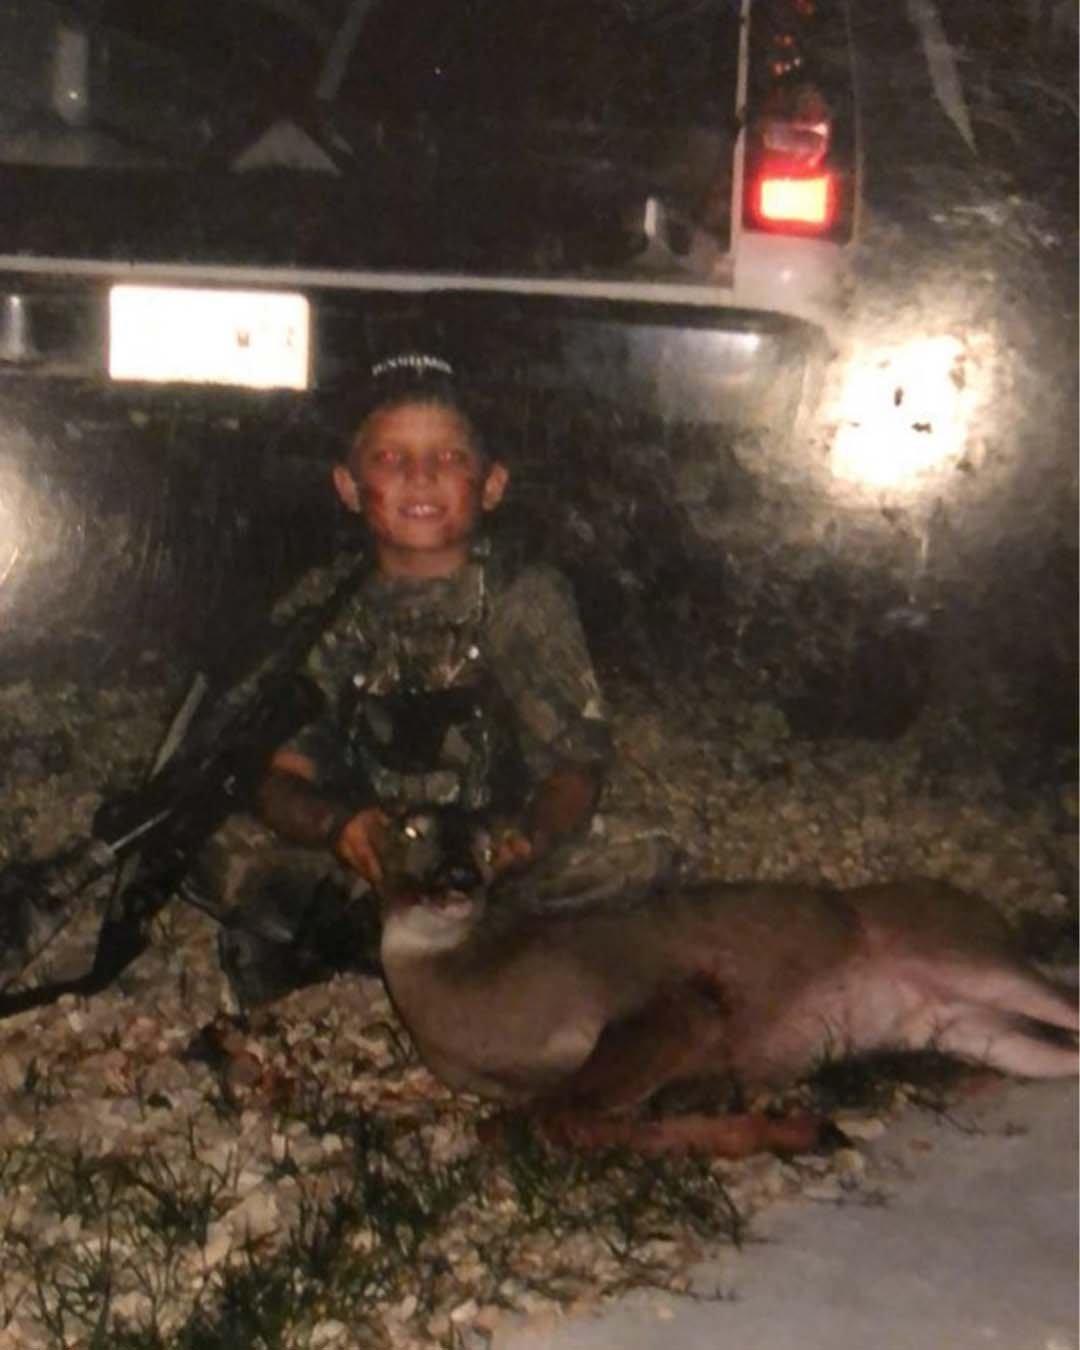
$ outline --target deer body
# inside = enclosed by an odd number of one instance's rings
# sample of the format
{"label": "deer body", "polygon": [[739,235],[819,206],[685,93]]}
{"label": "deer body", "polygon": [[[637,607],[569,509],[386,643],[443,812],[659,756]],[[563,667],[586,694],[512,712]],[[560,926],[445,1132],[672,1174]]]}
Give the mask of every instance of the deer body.
{"label": "deer body", "polygon": [[669,1083],[726,1076],[750,1084],[780,1084],[806,1074],[825,1058],[884,1050],[933,1048],[1023,1076],[1048,1077],[1077,1072],[1075,997],[1058,989],[1018,955],[1009,927],[988,903],[936,882],[914,881],[835,892],[793,885],[701,883],[651,897],[620,912],[501,913],[478,896],[386,902],[381,958],[390,992],[428,1067],[453,1088],[512,1103],[559,1102],[605,1111],[633,1107]]}

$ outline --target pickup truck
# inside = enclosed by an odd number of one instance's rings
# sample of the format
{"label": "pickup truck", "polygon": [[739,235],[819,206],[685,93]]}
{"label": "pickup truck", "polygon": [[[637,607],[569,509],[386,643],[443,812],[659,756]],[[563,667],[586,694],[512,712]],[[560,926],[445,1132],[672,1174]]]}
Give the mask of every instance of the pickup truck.
{"label": "pickup truck", "polygon": [[125,0],[12,0],[0,14],[0,379],[33,373],[122,385],[131,382],[326,391],[346,382],[405,316],[439,315],[485,369],[512,363],[540,383],[581,385],[617,399],[644,399],[664,415],[728,422],[774,406],[778,381],[800,384],[805,356],[842,323],[859,208],[857,118],[846,0],[193,0],[178,8]]}
{"label": "pickup truck", "polygon": [[132,643],[154,644],[171,624],[189,649],[237,633],[235,583],[253,613],[326,533],[325,455],[336,434],[333,408],[373,360],[407,341],[437,341],[497,397],[590,398],[615,439],[624,412],[681,424],[788,431],[844,318],[860,207],[857,114],[847,0],[187,0],[180,6],[132,0],[6,0],[0,15],[0,647],[78,633],[104,608],[118,613]]}

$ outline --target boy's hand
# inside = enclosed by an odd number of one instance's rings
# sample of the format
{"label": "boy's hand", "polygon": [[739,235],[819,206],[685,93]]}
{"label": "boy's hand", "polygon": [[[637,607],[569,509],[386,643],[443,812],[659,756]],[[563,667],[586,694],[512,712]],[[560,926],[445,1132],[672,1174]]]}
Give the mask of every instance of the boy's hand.
{"label": "boy's hand", "polygon": [[339,833],[333,844],[333,853],[341,863],[355,872],[375,888],[383,881],[383,870],[379,855],[384,843],[385,831],[390,819],[378,805],[362,809],[349,819]]}
{"label": "boy's hand", "polygon": [[584,828],[587,824],[599,793],[599,780],[595,774],[579,766],[567,765],[554,771],[537,789],[524,821],[505,821],[492,828],[490,864],[494,877],[506,871],[525,867],[545,854],[560,840]]}

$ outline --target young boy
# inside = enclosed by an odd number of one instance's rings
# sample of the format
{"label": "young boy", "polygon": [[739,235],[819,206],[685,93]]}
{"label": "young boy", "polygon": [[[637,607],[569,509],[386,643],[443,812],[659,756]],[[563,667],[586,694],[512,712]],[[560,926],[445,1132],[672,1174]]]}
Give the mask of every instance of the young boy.
{"label": "young boy", "polygon": [[611,735],[568,583],[551,567],[513,567],[486,548],[481,525],[508,489],[509,468],[485,448],[450,364],[441,357],[410,351],[377,363],[345,457],[333,470],[333,484],[344,506],[364,521],[372,550],[372,569],[310,655],[308,671],[326,695],[326,713],[276,753],[256,796],[261,829],[242,821],[210,857],[211,888],[240,906],[222,936],[222,961],[242,1002],[255,1003],[356,961],[327,962],[326,949],[371,955],[372,906],[347,899],[382,879],[380,849],[390,812],[415,805],[451,804],[495,819],[493,870],[512,881],[515,870],[543,875],[545,858],[555,864],[543,890],[559,895],[565,846],[587,830],[611,759]]}
{"label": "young boy", "polygon": [[[476,548],[483,516],[498,507],[510,478],[505,463],[487,454],[455,385],[448,362],[411,352],[379,363],[373,369],[376,404],[358,426],[345,460],[334,467],[333,484],[346,509],[364,518],[372,544],[374,569],[357,598],[314,652],[309,670],[327,697],[331,715],[278,752],[259,794],[259,816],[281,836],[299,844],[327,846],[340,862],[374,885],[381,880],[378,845],[388,806],[455,803],[471,810],[519,806],[515,798],[529,788],[524,812],[502,832],[495,869],[531,861],[588,823],[610,758],[610,738],[580,625],[566,582],[548,569],[529,568],[492,586],[494,566]],[[516,730],[528,780],[515,783],[510,737]],[[420,729],[428,746],[409,755],[401,743]],[[472,698],[428,699],[451,690],[471,691]],[[431,721],[441,734],[441,745],[432,744],[431,725],[417,729],[415,721]]]}

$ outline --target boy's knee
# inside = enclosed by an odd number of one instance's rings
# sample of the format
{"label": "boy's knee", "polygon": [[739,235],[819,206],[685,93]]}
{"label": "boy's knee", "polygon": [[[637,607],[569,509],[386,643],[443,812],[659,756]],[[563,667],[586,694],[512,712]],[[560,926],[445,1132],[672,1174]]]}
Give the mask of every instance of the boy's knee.
{"label": "boy's knee", "polygon": [[239,905],[254,903],[267,888],[279,889],[279,883],[301,890],[316,886],[339,866],[330,855],[286,844],[252,815],[239,814],[229,818],[204,846],[193,865],[191,879],[196,888],[214,905],[229,910]]}
{"label": "boy's knee", "polygon": [[254,1007],[276,999],[293,990],[345,971],[369,975],[378,973],[379,923],[371,898],[352,898],[348,889],[330,880],[318,886],[298,880],[294,875],[268,870],[248,877],[254,893],[232,911],[219,936],[219,961],[241,1006]]}

